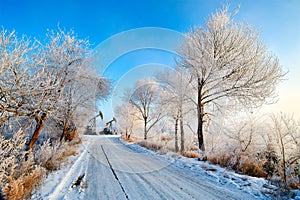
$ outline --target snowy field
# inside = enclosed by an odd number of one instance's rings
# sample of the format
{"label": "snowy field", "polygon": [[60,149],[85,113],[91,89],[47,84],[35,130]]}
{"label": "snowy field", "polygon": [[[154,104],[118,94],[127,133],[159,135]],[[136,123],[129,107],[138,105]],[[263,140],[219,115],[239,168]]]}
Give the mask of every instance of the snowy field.
{"label": "snowy field", "polygon": [[[63,199],[67,200],[82,199],[275,199],[270,194],[276,194],[276,188],[263,179],[238,174],[220,167],[203,162],[198,161],[192,158],[186,158],[170,152],[165,155],[161,155],[157,152],[146,149],[135,144],[124,144],[118,137],[100,136],[84,136],[82,145],[78,155],[71,158],[60,170],[49,174],[45,182],[39,190],[34,192],[32,199],[47,199],[54,200]],[[294,199],[300,200],[300,195],[298,191],[298,195]]]}

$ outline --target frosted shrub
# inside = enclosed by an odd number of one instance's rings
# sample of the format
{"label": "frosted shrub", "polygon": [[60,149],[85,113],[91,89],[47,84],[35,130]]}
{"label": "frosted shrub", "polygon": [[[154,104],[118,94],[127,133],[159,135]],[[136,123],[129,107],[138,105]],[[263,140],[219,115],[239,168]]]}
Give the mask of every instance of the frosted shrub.
{"label": "frosted shrub", "polygon": [[72,143],[73,142],[68,142],[62,143],[58,141],[52,144],[51,143],[49,139],[42,144],[44,145],[38,146],[34,149],[35,161],[37,164],[45,168],[49,171],[53,171],[59,169],[62,162],[64,161],[70,156],[78,154],[77,150],[77,146]]}
{"label": "frosted shrub", "polygon": [[34,149],[35,151],[35,162],[40,165],[46,168],[47,170],[52,171],[58,169],[60,166],[60,162],[58,162],[60,156],[61,156],[63,149],[64,148],[60,148],[61,144],[60,142],[57,142],[52,145],[51,144],[49,139],[42,144],[44,145],[38,146]]}
{"label": "frosted shrub", "polygon": [[1,161],[0,168],[0,182],[3,195],[8,199],[21,199],[28,198],[33,190],[35,188],[39,185],[41,181],[45,174],[45,169],[39,166],[35,165],[33,155],[31,151],[24,151],[26,140],[23,138],[21,130],[20,130],[14,134],[13,138],[9,139],[5,139],[1,134],[0,145],[1,150],[0,153],[0,157]]}

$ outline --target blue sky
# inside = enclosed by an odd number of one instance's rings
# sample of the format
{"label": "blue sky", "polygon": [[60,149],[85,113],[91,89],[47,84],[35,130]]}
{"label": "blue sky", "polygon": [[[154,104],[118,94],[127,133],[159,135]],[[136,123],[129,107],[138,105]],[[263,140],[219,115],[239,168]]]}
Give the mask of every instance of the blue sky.
{"label": "blue sky", "polygon": [[[279,90],[280,100],[276,106],[270,107],[276,111],[281,110],[289,112],[293,112],[300,117],[300,106],[298,105],[300,101],[300,82],[298,77],[300,76],[300,62],[298,59],[300,56],[300,0],[229,0],[225,1],[203,0],[145,0],[123,1],[119,0],[101,1],[86,0],[82,1],[78,0],[53,0],[49,1],[33,0],[0,0],[0,25],[5,28],[11,30],[15,29],[19,35],[24,34],[41,39],[44,37],[47,29],[56,29],[58,24],[62,27],[68,29],[73,29],[80,38],[89,39],[93,48],[97,47],[101,43],[118,33],[132,29],[146,27],[159,27],[169,29],[180,32],[186,32],[193,26],[203,25],[210,14],[227,2],[233,11],[239,4],[241,7],[236,19],[252,25],[261,32],[262,41],[266,44],[271,51],[279,57],[280,61],[284,68],[290,71],[287,77],[289,81],[286,81],[279,86]],[[106,74],[116,81],[125,73],[136,66],[148,63],[158,63],[172,65],[172,56],[165,52],[153,51],[149,50],[132,52],[122,56],[111,64],[112,71]],[[118,75],[113,71],[118,71],[118,68],[122,68]]]}
{"label": "blue sky", "polygon": [[[108,1],[94,0],[54,0],[50,1],[28,0],[0,0],[0,22],[2,26],[8,29],[15,29],[21,34],[27,34],[33,36],[44,36],[46,29],[51,29],[56,28],[58,23],[63,27],[74,29],[77,34],[83,38],[88,38],[95,45],[96,45],[109,37],[120,32],[139,27],[162,27],[171,29],[182,32],[188,31],[191,26],[198,25],[202,25],[209,15],[224,4],[224,2],[228,2],[233,10],[239,5],[241,5],[240,12],[236,18],[247,22],[262,30],[263,36],[268,37],[267,43],[278,41],[291,44],[300,32],[299,28],[300,24],[300,4],[299,0],[255,0],[226,1],[194,0],[145,0],[123,1],[112,0]],[[286,35],[289,39],[284,39],[282,34]]]}

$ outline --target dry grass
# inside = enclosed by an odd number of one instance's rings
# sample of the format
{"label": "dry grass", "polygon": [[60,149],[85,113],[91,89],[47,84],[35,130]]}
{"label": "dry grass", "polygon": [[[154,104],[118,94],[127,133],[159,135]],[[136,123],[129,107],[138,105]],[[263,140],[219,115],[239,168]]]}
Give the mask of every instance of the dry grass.
{"label": "dry grass", "polygon": [[300,184],[298,184],[298,183],[294,181],[290,181],[289,184],[288,184],[291,189],[295,190],[299,190],[300,188]]}
{"label": "dry grass", "polygon": [[230,165],[230,160],[234,157],[231,155],[225,155],[221,156],[209,156],[208,158],[209,162],[213,164],[217,164],[223,167],[226,167]]}
{"label": "dry grass", "polygon": [[71,145],[67,143],[65,143],[64,147],[60,147],[62,148],[60,149],[48,159],[43,167],[44,167],[49,171],[54,171],[59,169],[61,164],[67,160],[70,156],[74,156],[78,154],[77,147],[76,145]]}
{"label": "dry grass", "polygon": [[131,143],[135,142],[135,139],[132,137],[127,140],[127,141]]}
{"label": "dry grass", "polygon": [[10,139],[6,139],[3,137],[1,137],[0,142],[0,146],[2,150],[1,154],[0,175],[0,185],[2,190],[1,194],[3,194],[6,199],[10,199],[14,200],[21,199],[29,199],[32,191],[39,186],[46,174],[46,170],[42,167],[38,166],[34,161],[34,156],[32,151],[24,151],[26,141],[23,137],[21,131],[19,131]]}
{"label": "dry grass", "polygon": [[161,150],[163,147],[163,145],[152,142],[146,141],[141,141],[137,142],[137,144],[143,147],[153,150]]}
{"label": "dry grass", "polygon": [[80,137],[80,136],[76,130],[74,131],[72,131],[68,133],[65,137],[66,142],[67,141],[72,145],[80,144],[82,141]]}
{"label": "dry grass", "polygon": [[[29,199],[33,190],[40,186],[47,172],[59,169],[60,166],[68,157],[79,154],[77,150],[78,146],[77,144],[81,141],[78,135],[73,135],[71,142],[51,144],[50,140],[46,141],[42,146],[37,146],[31,151],[23,151],[26,140],[22,137],[18,135],[22,133],[16,133],[13,139],[7,140],[1,137],[0,146],[3,151],[1,156],[5,156],[1,158],[0,183],[0,188],[5,199],[14,200]],[[7,155],[3,153],[7,152]]]}
{"label": "dry grass", "polygon": [[223,167],[226,167],[250,176],[267,178],[266,177],[266,175],[261,166],[255,161],[248,158],[244,156],[235,155],[229,154],[231,155],[219,155],[209,156],[208,158],[209,162],[213,164],[217,164]]}
{"label": "dry grass", "polygon": [[127,136],[127,138],[125,134],[124,133],[121,137],[121,139],[125,140],[124,141],[132,143],[136,141],[136,138],[135,138],[131,136]]}
{"label": "dry grass", "polygon": [[185,151],[183,154],[184,157],[191,158],[199,158],[199,156],[196,152],[192,151]]}
{"label": "dry grass", "polygon": [[44,168],[51,172],[59,169],[60,165],[59,167],[59,164],[56,164],[58,163],[54,161],[56,160],[50,159],[48,160],[47,160],[43,166]]}
{"label": "dry grass", "polygon": [[59,154],[56,158],[57,161],[63,162],[71,156],[74,156],[78,155],[78,145],[74,145],[69,143],[65,143],[65,145],[61,148],[63,148],[59,153]]}
{"label": "dry grass", "polygon": [[262,168],[258,165],[253,162],[252,162],[248,160],[247,160],[245,161],[241,164],[241,165],[238,170],[242,172],[244,174],[250,175],[250,176],[266,178],[266,175]]}
{"label": "dry grass", "polygon": [[79,145],[72,142],[65,142],[63,143],[59,142],[52,144],[51,144],[49,140],[45,142],[44,142],[42,146],[37,146],[35,150],[35,163],[45,168],[50,172],[59,169],[61,164],[71,156],[77,155],[78,153],[77,149]]}
{"label": "dry grass", "polygon": [[31,194],[34,189],[38,187],[41,183],[46,174],[45,168],[40,167],[35,168],[31,173],[23,175],[15,179],[11,179],[10,182],[3,187],[3,193],[6,198],[6,199],[13,200],[29,199]]}

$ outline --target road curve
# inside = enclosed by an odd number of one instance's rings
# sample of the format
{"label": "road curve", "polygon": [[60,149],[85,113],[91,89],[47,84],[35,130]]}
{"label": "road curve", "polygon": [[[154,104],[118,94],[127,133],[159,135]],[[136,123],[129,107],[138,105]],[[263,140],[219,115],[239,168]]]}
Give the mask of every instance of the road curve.
{"label": "road curve", "polygon": [[89,136],[88,139],[92,141],[88,148],[89,159],[87,165],[86,176],[87,186],[84,199],[144,199],[142,200],[151,199],[201,199],[205,200],[212,199],[255,199],[254,197],[236,188],[230,188],[208,179],[207,177],[203,177],[187,168],[177,166],[171,162],[154,155],[129,148],[120,142],[118,138],[110,137]]}

